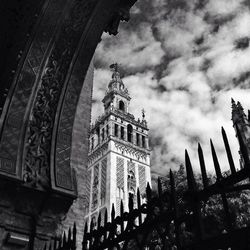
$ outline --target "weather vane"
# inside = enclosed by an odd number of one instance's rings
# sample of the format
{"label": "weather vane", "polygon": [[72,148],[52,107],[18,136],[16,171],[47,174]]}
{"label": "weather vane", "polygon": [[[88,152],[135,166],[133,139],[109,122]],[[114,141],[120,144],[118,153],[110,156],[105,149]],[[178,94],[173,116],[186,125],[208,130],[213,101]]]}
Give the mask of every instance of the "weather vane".
{"label": "weather vane", "polygon": [[114,70],[114,72],[118,72],[118,64],[116,63],[114,63],[110,65],[110,69]]}
{"label": "weather vane", "polygon": [[142,112],[142,117],[144,121],[145,118],[145,111],[143,107]]}

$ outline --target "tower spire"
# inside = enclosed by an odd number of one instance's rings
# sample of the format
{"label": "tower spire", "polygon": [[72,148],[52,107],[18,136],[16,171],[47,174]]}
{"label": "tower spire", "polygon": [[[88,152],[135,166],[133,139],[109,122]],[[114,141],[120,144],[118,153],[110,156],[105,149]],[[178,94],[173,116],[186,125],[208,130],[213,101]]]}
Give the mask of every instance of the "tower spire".
{"label": "tower spire", "polygon": [[105,112],[109,112],[111,110],[119,110],[123,112],[128,112],[128,108],[130,100],[131,99],[127,89],[124,84],[121,78],[119,70],[118,63],[114,63],[109,66],[112,72],[112,77],[108,85],[108,88],[104,97],[102,101],[104,105]]}
{"label": "tower spire", "polygon": [[118,63],[113,63],[115,64],[111,64],[110,67],[111,71],[113,71],[112,78],[111,82],[120,83],[124,86],[124,85],[121,79],[119,70],[118,65]]}

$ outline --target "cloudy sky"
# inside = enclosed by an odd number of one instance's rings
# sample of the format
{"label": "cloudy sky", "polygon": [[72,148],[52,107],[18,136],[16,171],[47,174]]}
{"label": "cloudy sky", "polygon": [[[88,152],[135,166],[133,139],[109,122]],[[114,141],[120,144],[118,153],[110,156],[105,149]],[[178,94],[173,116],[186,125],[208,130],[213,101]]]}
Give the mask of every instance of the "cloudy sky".
{"label": "cloudy sky", "polygon": [[250,32],[250,0],[229,0],[139,0],[133,8],[130,22],[120,25],[118,36],[111,36],[104,34],[95,54],[95,66],[92,119],[95,120],[103,111],[101,100],[111,76],[109,65],[115,62],[119,62],[124,82],[132,97],[130,110],[136,117],[141,117],[141,108],[145,109],[149,126],[152,151],[151,158],[153,175],[165,175],[170,168],[175,169],[184,161],[184,150],[187,149],[194,167],[198,172],[197,142],[201,143],[205,156],[205,160],[209,171],[213,171],[209,143],[209,138],[213,140],[216,149],[223,169],[228,169],[221,136],[221,125],[225,128],[228,135],[232,150],[238,166],[238,146],[231,120],[231,97],[241,102],[246,111],[250,106],[250,48],[249,44]]}

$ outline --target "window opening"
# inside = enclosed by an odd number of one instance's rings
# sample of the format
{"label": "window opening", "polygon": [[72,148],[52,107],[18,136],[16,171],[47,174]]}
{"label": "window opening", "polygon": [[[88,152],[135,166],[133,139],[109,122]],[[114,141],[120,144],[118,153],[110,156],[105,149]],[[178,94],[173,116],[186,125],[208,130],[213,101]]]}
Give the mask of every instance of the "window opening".
{"label": "window opening", "polygon": [[139,136],[140,136],[137,132],[136,134],[136,145],[139,146]]}
{"label": "window opening", "polygon": [[146,148],[144,147],[146,147],[145,142],[145,136],[142,136],[142,147]]}
{"label": "window opening", "polygon": [[106,126],[106,132],[108,138],[109,135],[109,125]]}
{"label": "window opening", "polygon": [[132,142],[133,138],[133,127],[129,124],[128,123],[127,130],[127,140],[130,142]]}
{"label": "window opening", "polygon": [[124,111],[125,111],[125,106],[124,102],[120,100],[119,103],[119,110]]}
{"label": "window opening", "polygon": [[102,128],[102,129],[102,140],[103,142],[105,137],[104,128]]}
{"label": "window opening", "polygon": [[121,139],[124,139],[124,127],[121,127]]}
{"label": "window opening", "polygon": [[118,136],[118,126],[119,125],[115,124],[115,129],[114,134],[117,138]]}

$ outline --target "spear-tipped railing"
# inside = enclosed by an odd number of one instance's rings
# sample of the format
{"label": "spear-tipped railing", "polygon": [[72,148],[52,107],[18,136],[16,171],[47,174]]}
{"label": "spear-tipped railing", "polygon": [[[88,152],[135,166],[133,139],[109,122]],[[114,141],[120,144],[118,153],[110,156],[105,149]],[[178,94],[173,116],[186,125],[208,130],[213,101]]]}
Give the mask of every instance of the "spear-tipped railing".
{"label": "spear-tipped railing", "polygon": [[[244,161],[243,167],[237,170],[234,162],[226,133],[223,127],[221,131],[230,170],[230,174],[223,176],[218,157],[212,140],[210,140],[211,152],[216,176],[216,180],[213,184],[209,180],[202,147],[198,143],[198,153],[201,176],[203,186],[198,188],[190,158],[186,149],[185,154],[185,163],[186,169],[187,189],[182,198],[189,204],[191,211],[184,216],[179,213],[180,207],[177,194],[176,179],[174,174],[170,169],[169,178],[169,187],[167,191],[163,191],[163,187],[160,179],[158,179],[158,193],[156,196],[152,194],[151,188],[148,183],[146,190],[146,203],[142,203],[140,189],[137,190],[136,206],[134,207],[133,197],[129,196],[128,208],[125,209],[122,199],[120,206],[119,216],[116,216],[115,205],[112,206],[110,217],[110,221],[108,221],[108,211],[106,210],[102,219],[103,214],[99,214],[96,228],[92,220],[88,229],[88,223],[86,223],[82,242],[82,250],[115,249],[134,249],[131,245],[135,244],[138,249],[167,249],[209,249],[250,249],[250,245],[248,241],[248,237],[250,233],[250,227],[235,229],[231,220],[231,216],[229,208],[228,193],[250,189],[249,183],[247,183],[250,176],[250,162],[247,147],[244,142],[238,127],[236,126],[236,131],[240,147],[240,154]],[[224,210],[224,232],[215,236],[211,236],[205,232],[204,225],[204,215],[202,212],[202,206],[212,195],[220,195],[222,202],[222,206]],[[55,250],[67,250],[76,249],[76,227],[74,223],[73,231],[69,230],[68,235],[64,234],[62,239],[44,247],[44,250],[50,249]],[[189,241],[183,240],[183,222],[192,225],[192,234]],[[158,235],[158,241],[154,240],[154,235]]]}

